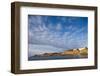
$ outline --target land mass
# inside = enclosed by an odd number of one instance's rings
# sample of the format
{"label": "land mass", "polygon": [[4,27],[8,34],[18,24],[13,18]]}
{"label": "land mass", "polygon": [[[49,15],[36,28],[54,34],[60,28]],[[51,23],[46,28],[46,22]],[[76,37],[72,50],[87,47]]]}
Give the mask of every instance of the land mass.
{"label": "land mass", "polygon": [[39,56],[41,57],[46,56],[44,57],[53,56],[65,56],[70,55],[75,56],[79,55],[82,56],[87,57],[88,53],[88,48],[86,47],[82,48],[74,49],[65,50],[62,52],[57,52],[51,53],[47,53],[36,55],[33,56]]}

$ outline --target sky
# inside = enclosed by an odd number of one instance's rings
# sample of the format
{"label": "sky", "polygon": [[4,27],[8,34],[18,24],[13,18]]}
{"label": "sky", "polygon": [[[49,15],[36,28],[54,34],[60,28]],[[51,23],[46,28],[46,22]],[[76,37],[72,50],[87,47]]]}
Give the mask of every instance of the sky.
{"label": "sky", "polygon": [[[40,46],[36,49],[40,50],[39,52],[44,51],[40,49],[44,49],[47,50],[47,48],[45,49],[44,47],[48,47],[49,45],[52,49],[53,47],[59,49],[60,49],[62,50],[57,50],[58,52],[61,51],[71,49],[85,47],[87,47],[88,43],[87,44],[88,40],[87,36],[88,34],[88,17],[82,17],[66,16],[53,16],[37,15],[28,15],[28,37],[29,51],[31,51],[35,52],[32,50],[37,48],[35,47]],[[50,52],[50,48],[48,48],[48,52]],[[42,47],[40,47],[41,45]]]}

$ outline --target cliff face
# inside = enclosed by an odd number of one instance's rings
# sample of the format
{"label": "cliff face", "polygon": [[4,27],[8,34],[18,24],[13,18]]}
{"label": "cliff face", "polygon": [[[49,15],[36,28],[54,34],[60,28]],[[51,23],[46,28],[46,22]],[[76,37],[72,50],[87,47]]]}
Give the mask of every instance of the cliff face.
{"label": "cliff face", "polygon": [[81,52],[77,49],[73,49],[71,50],[67,50],[63,52],[63,54],[68,55],[77,55]]}
{"label": "cliff face", "polygon": [[88,48],[84,48],[80,49],[80,54],[83,55],[88,55]]}
{"label": "cliff face", "polygon": [[81,48],[69,50],[66,50],[62,53],[66,55],[68,54],[71,55],[81,55],[79,54],[84,55],[82,54],[87,55],[88,53],[88,48],[84,47],[86,48]]}

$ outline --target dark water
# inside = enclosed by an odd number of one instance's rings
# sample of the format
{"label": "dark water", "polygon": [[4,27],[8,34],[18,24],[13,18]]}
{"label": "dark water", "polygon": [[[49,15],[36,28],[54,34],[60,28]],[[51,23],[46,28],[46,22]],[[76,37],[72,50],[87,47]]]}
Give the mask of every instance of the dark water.
{"label": "dark water", "polygon": [[87,58],[87,56],[78,56],[80,55],[76,56],[68,55],[66,56],[32,56],[28,58],[29,61],[36,60],[50,60],[63,59],[74,59]]}

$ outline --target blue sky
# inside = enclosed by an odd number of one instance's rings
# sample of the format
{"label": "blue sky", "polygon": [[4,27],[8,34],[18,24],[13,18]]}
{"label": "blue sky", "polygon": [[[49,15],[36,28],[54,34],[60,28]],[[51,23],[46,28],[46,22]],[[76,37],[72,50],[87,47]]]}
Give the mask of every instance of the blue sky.
{"label": "blue sky", "polygon": [[[86,47],[87,47],[88,43],[87,44],[88,40],[87,36],[88,34],[88,18],[86,17],[81,17],[65,16],[44,16],[40,15],[42,16],[36,15],[29,15],[28,18],[28,38],[29,36],[28,43],[30,45],[43,45],[41,46],[45,45],[52,46],[56,48],[62,49],[62,51],[64,50],[77,48]],[[32,49],[32,46],[31,47]],[[29,48],[30,50],[30,47]]]}

